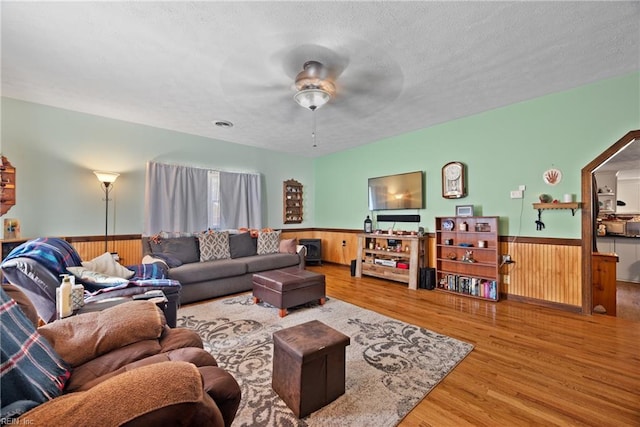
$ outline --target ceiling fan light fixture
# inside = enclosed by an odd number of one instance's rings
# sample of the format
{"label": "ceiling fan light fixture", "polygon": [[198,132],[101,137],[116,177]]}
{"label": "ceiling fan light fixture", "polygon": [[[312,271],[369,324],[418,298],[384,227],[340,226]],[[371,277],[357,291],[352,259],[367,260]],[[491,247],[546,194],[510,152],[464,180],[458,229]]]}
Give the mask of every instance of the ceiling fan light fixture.
{"label": "ceiling fan light fixture", "polygon": [[331,94],[323,89],[317,88],[309,88],[298,91],[294,96],[295,101],[301,106],[310,110],[313,111],[321,107],[327,103],[331,98]]}

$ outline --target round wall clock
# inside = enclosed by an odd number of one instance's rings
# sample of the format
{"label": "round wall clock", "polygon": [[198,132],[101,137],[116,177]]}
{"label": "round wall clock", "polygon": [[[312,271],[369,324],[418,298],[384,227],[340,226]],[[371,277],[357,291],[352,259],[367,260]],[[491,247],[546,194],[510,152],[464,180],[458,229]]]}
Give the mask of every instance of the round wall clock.
{"label": "round wall clock", "polygon": [[465,174],[465,166],[460,162],[450,162],[443,166],[442,171],[442,197],[452,199],[466,197]]}

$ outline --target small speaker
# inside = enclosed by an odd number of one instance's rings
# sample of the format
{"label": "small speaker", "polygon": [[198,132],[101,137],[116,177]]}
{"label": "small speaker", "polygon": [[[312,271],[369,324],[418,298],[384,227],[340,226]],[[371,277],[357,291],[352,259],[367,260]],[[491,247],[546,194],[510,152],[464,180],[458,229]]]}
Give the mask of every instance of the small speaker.
{"label": "small speaker", "polygon": [[356,268],[357,260],[353,259],[355,260],[351,260],[350,266],[351,272],[351,277],[355,277],[356,273]]}
{"label": "small speaker", "polygon": [[377,221],[380,222],[420,222],[420,215],[377,215]]}
{"label": "small speaker", "polygon": [[421,289],[434,290],[436,283],[435,272],[435,268],[429,267],[423,267],[425,268],[420,268],[419,273],[419,282],[418,287]]}

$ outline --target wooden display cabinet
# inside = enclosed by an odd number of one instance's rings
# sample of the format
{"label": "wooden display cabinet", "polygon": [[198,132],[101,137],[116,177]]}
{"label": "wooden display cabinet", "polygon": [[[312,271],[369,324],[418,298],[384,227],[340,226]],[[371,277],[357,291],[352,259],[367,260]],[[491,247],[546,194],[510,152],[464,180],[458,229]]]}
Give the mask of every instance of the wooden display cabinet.
{"label": "wooden display cabinet", "polygon": [[457,217],[436,217],[436,289],[447,292],[493,301],[499,301],[499,238],[498,233],[499,217]]}
{"label": "wooden display cabinet", "polygon": [[11,207],[15,205],[16,188],[15,184],[16,170],[6,158],[2,155],[1,159],[2,161],[0,165],[0,216],[6,214]]}
{"label": "wooden display cabinet", "polygon": [[426,266],[427,252],[427,238],[422,236],[379,234],[359,234],[358,239],[358,251],[356,263],[356,278],[365,275],[407,283],[409,289],[418,289],[418,273],[420,268]]}
{"label": "wooden display cabinet", "polygon": [[283,185],[283,220],[284,224],[298,224],[303,222],[303,185],[292,179],[284,182]]}

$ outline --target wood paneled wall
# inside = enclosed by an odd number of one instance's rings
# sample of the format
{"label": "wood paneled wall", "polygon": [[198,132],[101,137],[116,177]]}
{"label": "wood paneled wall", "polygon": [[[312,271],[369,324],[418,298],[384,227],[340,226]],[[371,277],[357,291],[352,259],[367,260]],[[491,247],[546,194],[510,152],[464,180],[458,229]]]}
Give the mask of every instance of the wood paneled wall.
{"label": "wood paneled wall", "polygon": [[[558,307],[572,311],[578,311],[581,306],[582,293],[581,282],[582,277],[581,266],[582,250],[579,240],[522,238],[514,239],[501,237],[501,254],[510,254],[515,263],[502,266],[500,270],[501,276],[501,292],[504,297],[525,302]],[[357,258],[357,236],[361,230],[332,230],[301,229],[297,230],[283,230],[282,238],[307,238],[322,239],[322,261],[349,266],[351,261]],[[109,240],[109,252],[118,252],[122,264],[127,265],[140,263],[142,257],[141,238],[135,236],[116,236],[114,241]],[[70,242],[76,248],[83,260],[89,260],[104,253],[104,240],[94,239],[70,238]],[[435,266],[435,237],[430,235],[428,242],[428,266]]]}
{"label": "wood paneled wall", "polygon": [[[139,236],[116,236],[114,240],[109,239],[108,248],[108,252],[117,252],[120,258],[120,263],[124,265],[129,265],[140,264],[142,257],[142,252],[141,237]],[[104,240],[87,239],[77,238],[66,238],[79,254],[82,260],[90,260],[104,253],[105,251]]]}
{"label": "wood paneled wall", "polygon": [[[579,240],[522,238],[515,241],[507,237],[501,237],[501,254],[510,254],[515,263],[502,266],[500,270],[501,276],[501,292],[506,298],[544,305],[554,306],[572,311],[580,310],[582,296],[581,283],[581,263],[582,251]],[[348,265],[357,255],[357,236],[360,230],[311,230],[289,231],[283,230],[283,238],[318,238],[322,240],[322,261]],[[429,252],[428,256],[429,266],[435,266],[435,237],[430,235],[428,243]],[[342,246],[343,239],[347,245]]]}
{"label": "wood paneled wall", "polygon": [[570,242],[557,244],[543,241],[539,243],[517,242],[501,242],[501,254],[510,254],[515,263],[502,266],[501,270],[502,280],[502,292],[509,296],[537,300],[580,308],[582,301],[582,273],[581,269],[582,249],[578,243]]}

